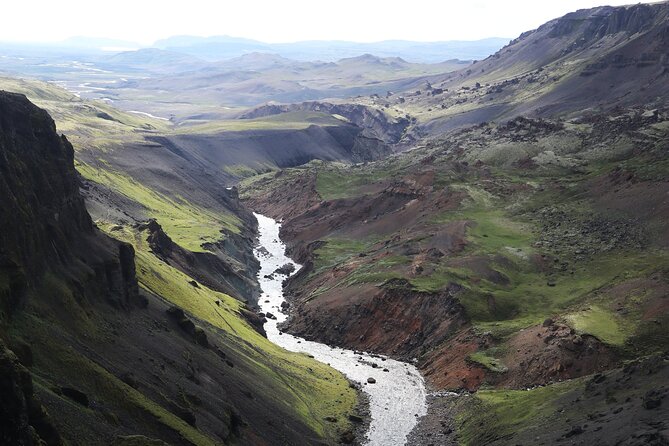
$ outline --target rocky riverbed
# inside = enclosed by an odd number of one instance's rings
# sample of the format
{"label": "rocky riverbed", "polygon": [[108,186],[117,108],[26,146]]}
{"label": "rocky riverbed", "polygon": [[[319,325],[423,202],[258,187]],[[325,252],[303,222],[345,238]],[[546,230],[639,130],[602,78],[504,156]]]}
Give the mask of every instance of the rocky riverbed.
{"label": "rocky riverbed", "polygon": [[269,340],[288,350],[306,353],[340,371],[352,381],[358,383],[360,387],[369,397],[370,426],[366,436],[366,445],[402,445],[406,443],[407,437],[418,421],[427,412],[425,384],[421,375],[413,365],[393,360],[386,357],[343,349],[305,340],[280,331],[279,324],[287,319],[287,306],[284,299],[282,281],[299,269],[301,265],[296,265],[294,269],[287,265],[294,265],[291,259],[285,256],[285,246],[279,238],[280,224],[270,218],[256,214],[259,224],[259,244],[255,253],[261,265],[259,280],[262,292],[259,303],[261,310],[267,317],[265,328]]}

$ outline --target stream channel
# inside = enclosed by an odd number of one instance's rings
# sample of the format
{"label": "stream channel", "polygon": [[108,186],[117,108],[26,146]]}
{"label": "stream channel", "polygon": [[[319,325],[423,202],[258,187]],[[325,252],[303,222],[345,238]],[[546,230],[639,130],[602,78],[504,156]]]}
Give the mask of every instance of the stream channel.
{"label": "stream channel", "polygon": [[[270,218],[255,213],[259,226],[259,244],[254,253],[262,265],[258,277],[262,292],[259,302],[262,313],[270,312],[277,319],[268,319],[265,328],[269,340],[290,351],[307,353],[317,360],[328,364],[342,373],[349,379],[360,384],[361,389],[368,395],[371,421],[365,444],[371,446],[394,446],[404,445],[408,434],[427,411],[425,382],[421,375],[413,365],[397,361],[378,355],[365,354],[306,340],[279,331],[278,325],[286,320],[288,316],[281,310],[281,305],[284,300],[282,282],[287,276],[274,273],[279,268],[288,263],[294,264],[297,271],[301,267],[285,255],[285,245],[279,238],[280,223]],[[373,378],[376,383],[368,383],[368,378]]]}

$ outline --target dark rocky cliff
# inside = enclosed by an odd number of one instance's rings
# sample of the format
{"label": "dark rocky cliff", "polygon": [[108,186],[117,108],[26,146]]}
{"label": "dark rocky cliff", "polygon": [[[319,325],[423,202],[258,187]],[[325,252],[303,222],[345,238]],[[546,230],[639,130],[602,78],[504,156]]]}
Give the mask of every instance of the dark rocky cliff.
{"label": "dark rocky cliff", "polygon": [[66,260],[69,242],[82,234],[90,234],[93,230],[92,222],[86,211],[78,190],[77,178],[73,163],[73,149],[65,137],[59,137],[55,131],[55,125],[46,112],[35,107],[23,96],[0,91],[0,193],[3,199],[0,222],[4,230],[0,234],[0,250],[4,262],[13,261],[32,272],[42,268],[51,261],[62,262]]}
{"label": "dark rocky cliff", "polygon": [[[10,321],[24,305],[32,291],[44,286],[44,278],[50,275],[61,277],[65,287],[71,288],[77,299],[103,299],[114,306],[127,308],[134,303],[140,303],[135,275],[134,252],[131,246],[106,237],[94,227],[79,193],[79,184],[73,161],[73,148],[64,136],[57,136],[54,123],[46,112],[36,107],[21,95],[0,91],[0,220],[0,319],[1,335],[9,326]],[[60,444],[61,440],[39,400],[34,397],[31,375],[14,354],[2,346],[0,379],[3,389],[2,418],[9,421],[2,435],[3,444]],[[32,354],[30,347],[7,336],[10,346],[21,349],[23,361],[30,362]]]}
{"label": "dark rocky cliff", "polygon": [[327,102],[313,101],[293,104],[276,105],[278,104],[263,105],[243,114],[240,118],[245,119],[250,119],[290,112],[305,111],[329,113],[343,116],[353,124],[363,129],[363,136],[380,140],[387,144],[393,144],[399,142],[410,122],[405,118],[394,119],[380,110],[362,105],[356,104],[335,104]]}
{"label": "dark rocky cliff", "polygon": [[566,15],[543,26],[539,29],[550,28],[549,37],[559,37],[577,32],[585,39],[598,39],[621,32],[626,32],[631,35],[648,30],[655,22],[657,18],[655,9],[663,7],[660,5],[654,6],[646,4],[639,4],[625,8],[605,7],[594,9],[577,11]]}
{"label": "dark rocky cliff", "polygon": [[45,111],[36,107],[21,95],[0,91],[0,200],[2,204],[0,211],[0,271],[5,276],[7,284],[2,301],[3,312],[8,315],[20,301],[22,292],[37,285],[47,271],[68,275],[70,281],[82,295],[93,289],[122,306],[127,306],[137,293],[137,284],[134,272],[134,254],[131,246],[108,238],[95,229],[79,192],[79,181],[73,163],[73,148],[64,136],[57,136],[54,122]]}

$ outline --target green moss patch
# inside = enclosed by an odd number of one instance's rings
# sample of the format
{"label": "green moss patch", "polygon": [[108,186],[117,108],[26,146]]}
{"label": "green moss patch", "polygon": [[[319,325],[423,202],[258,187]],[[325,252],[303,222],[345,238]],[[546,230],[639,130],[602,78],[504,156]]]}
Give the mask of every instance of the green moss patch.
{"label": "green moss patch", "polygon": [[579,312],[567,315],[566,317],[572,327],[580,333],[586,333],[597,337],[599,340],[608,344],[622,346],[631,334],[628,324],[613,312],[596,305],[593,305],[588,308]]}
{"label": "green moss patch", "polygon": [[225,120],[180,127],[174,130],[173,133],[178,134],[209,134],[230,131],[273,130],[300,130],[305,129],[313,125],[326,126],[335,126],[342,125],[342,122],[331,115],[323,113],[313,112],[294,112],[290,113],[284,113],[253,119],[241,119]]}
{"label": "green moss patch", "polygon": [[[647,276],[656,266],[658,262],[666,262],[666,256],[662,254],[647,254],[621,253],[617,255],[610,254],[584,264],[573,274],[563,274],[549,280],[541,273],[528,270],[518,270],[499,268],[511,279],[511,285],[504,286],[483,282],[476,285],[468,285],[468,291],[461,295],[461,302],[466,309],[467,313],[481,331],[490,331],[494,334],[504,336],[520,329],[542,322],[545,318],[564,311],[575,305],[580,305],[595,298],[595,293],[603,287],[627,278]],[[622,334],[628,330],[622,325],[600,331],[602,324],[596,323],[604,316],[598,311],[577,317],[582,327],[591,326],[606,337],[612,335],[611,340],[620,341]]]}
{"label": "green moss patch", "polygon": [[469,401],[466,408],[456,419],[460,444],[470,446],[490,443],[494,440],[509,438],[515,433],[523,430],[553,416],[557,406],[556,401],[581,384],[578,380],[573,380],[527,391],[523,390],[480,390],[472,397],[474,401]]}
{"label": "green moss patch", "polygon": [[88,101],[80,99],[61,87],[41,81],[0,77],[0,89],[23,94],[36,105],[47,110],[56,123],[59,132],[64,132],[72,143],[76,150],[84,149],[89,150],[93,149],[103,152],[119,146],[124,142],[138,142],[143,140],[143,132],[165,131],[171,126],[164,121],[129,113],[123,112],[109,105],[99,101]]}
{"label": "green moss patch", "polygon": [[210,210],[204,209],[180,199],[171,199],[145,186],[126,175],[102,168],[95,168],[85,163],[77,163],[77,170],[86,178],[97,183],[102,184],[119,193],[139,203],[146,208],[147,215],[157,219],[166,233],[178,244],[184,248],[194,252],[202,252],[206,250],[201,245],[208,243],[215,243],[223,238],[222,229],[238,233],[241,223],[237,217],[229,214],[216,213]]}
{"label": "green moss patch", "polygon": [[315,250],[314,273],[317,274],[343,262],[344,262],[361,253],[366,253],[373,243],[372,241],[367,242],[349,239],[341,239],[331,238],[326,240],[324,245]]}
{"label": "green moss patch", "polygon": [[500,360],[490,355],[491,352],[483,351],[478,351],[467,356],[469,360],[483,366],[487,369],[493,372],[498,373],[505,373],[508,369]]}

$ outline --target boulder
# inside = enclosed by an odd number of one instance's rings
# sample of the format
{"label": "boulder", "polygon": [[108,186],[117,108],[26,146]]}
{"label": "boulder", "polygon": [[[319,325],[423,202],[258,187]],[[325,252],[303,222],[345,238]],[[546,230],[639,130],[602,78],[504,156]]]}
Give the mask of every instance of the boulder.
{"label": "boulder", "polygon": [[365,420],[363,418],[359,416],[354,414],[350,414],[348,417],[348,419],[352,422],[357,423],[361,423]]}
{"label": "boulder", "polygon": [[209,345],[208,339],[205,330],[200,327],[195,326],[195,329],[194,334],[195,342],[199,345],[203,347],[208,347]]}
{"label": "boulder", "polygon": [[273,274],[277,274],[289,276],[291,274],[295,271],[295,265],[291,263],[287,263],[282,266],[281,267],[276,269]]}
{"label": "boulder", "polygon": [[83,406],[88,407],[90,403],[87,395],[83,392],[77,389],[70,387],[61,387],[60,390],[62,395]]}
{"label": "boulder", "polygon": [[652,410],[660,407],[665,394],[657,390],[651,390],[646,393],[643,398],[642,406],[648,410]]}

